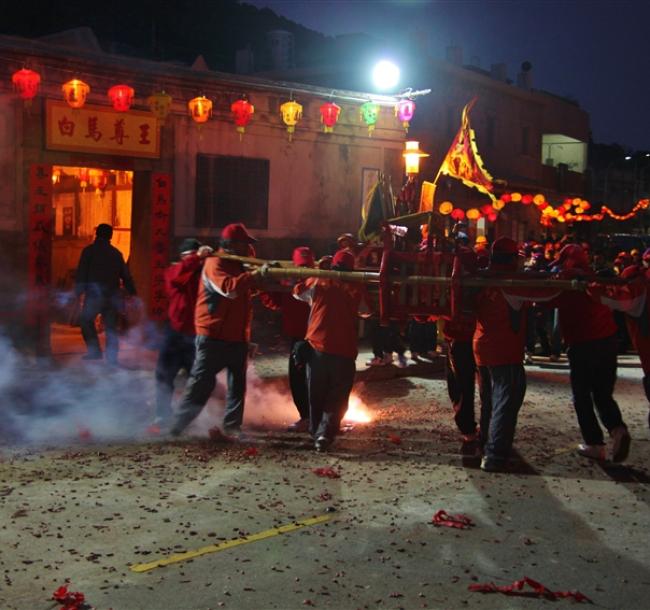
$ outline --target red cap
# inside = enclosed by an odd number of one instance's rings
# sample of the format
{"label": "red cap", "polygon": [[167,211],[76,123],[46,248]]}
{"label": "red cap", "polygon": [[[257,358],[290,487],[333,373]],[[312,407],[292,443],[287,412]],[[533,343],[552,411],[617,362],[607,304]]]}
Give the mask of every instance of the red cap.
{"label": "red cap", "polygon": [[337,239],[337,243],[339,247],[343,248],[348,244],[352,247],[356,245],[357,241],[352,233],[345,233],[340,235]]}
{"label": "red cap", "polygon": [[310,248],[306,246],[301,246],[294,249],[292,256],[292,260],[293,264],[297,266],[301,266],[314,267],[315,263],[314,256]]}
{"label": "red cap", "polygon": [[583,248],[576,244],[569,244],[564,246],[559,255],[559,261],[565,270],[573,268],[585,269],[589,269],[589,260],[587,254]]}
{"label": "red cap", "polygon": [[491,251],[493,253],[499,254],[514,255],[518,255],[518,247],[517,242],[509,238],[505,237],[501,237],[492,244]]}
{"label": "red cap", "polygon": [[619,276],[623,279],[632,279],[638,277],[642,275],[641,271],[638,266],[634,265],[625,268]]}
{"label": "red cap", "polygon": [[339,250],[334,256],[332,262],[332,268],[337,267],[341,269],[350,271],[354,269],[355,260],[353,254],[346,250]]}
{"label": "red cap", "polygon": [[249,234],[245,227],[242,223],[234,223],[228,225],[222,230],[221,237],[224,240],[235,242],[254,243],[258,241]]}

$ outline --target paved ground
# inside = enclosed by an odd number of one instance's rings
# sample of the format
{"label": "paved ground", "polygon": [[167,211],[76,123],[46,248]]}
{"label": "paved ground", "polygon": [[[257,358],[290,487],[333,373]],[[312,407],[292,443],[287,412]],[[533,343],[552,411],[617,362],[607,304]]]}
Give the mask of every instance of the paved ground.
{"label": "paved ground", "polygon": [[[487,474],[479,470],[477,456],[464,455],[453,425],[439,365],[363,374],[355,392],[369,408],[375,420],[347,431],[327,455],[315,455],[305,437],[285,433],[280,426],[294,416],[287,404],[283,356],[269,352],[258,358],[247,408],[250,442],[234,445],[215,444],[201,437],[168,443],[144,434],[151,408],[151,353],[124,351],[124,369],[85,366],[73,356],[54,374],[18,363],[0,377],[0,384],[21,418],[14,421],[4,440],[20,436],[31,444],[3,445],[0,454],[0,609],[33,610],[52,608],[51,593],[68,579],[99,610],[164,610],[336,608],[519,608],[564,607],[572,602],[469,592],[468,585],[492,581],[501,586],[528,575],[555,590],[580,590],[601,608],[647,608],[650,595],[650,486],[647,408],[634,358],[625,357],[616,394],[635,440],[628,464],[599,466],[573,455],[579,434],[570,405],[566,362],[528,367],[529,386],[516,439],[518,455],[509,474]],[[329,521],[142,573],[131,572],[130,566],[261,532],[315,516],[329,517]],[[477,525],[468,531],[434,527],[430,521],[437,510],[467,514]],[[193,429],[200,436],[218,419],[218,398]],[[313,469],[333,468],[340,478],[319,477]]]}

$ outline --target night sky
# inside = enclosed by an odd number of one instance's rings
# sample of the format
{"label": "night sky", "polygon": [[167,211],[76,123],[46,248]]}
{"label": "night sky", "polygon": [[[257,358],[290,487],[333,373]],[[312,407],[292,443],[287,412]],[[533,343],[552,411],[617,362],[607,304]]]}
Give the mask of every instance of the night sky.
{"label": "night sky", "polygon": [[575,99],[590,113],[593,138],[598,143],[618,143],[631,150],[650,150],[650,0],[576,0],[572,1],[544,0],[284,0],[243,0],[258,7],[267,7],[279,14],[309,28],[331,36],[349,33],[362,32],[387,40],[397,36],[405,36],[417,29],[424,29],[430,33],[430,53],[435,58],[444,59],[447,45],[462,46],[464,64],[471,63],[489,71],[492,63],[506,62],[509,76],[514,82],[522,62],[526,60],[533,64],[533,87]]}

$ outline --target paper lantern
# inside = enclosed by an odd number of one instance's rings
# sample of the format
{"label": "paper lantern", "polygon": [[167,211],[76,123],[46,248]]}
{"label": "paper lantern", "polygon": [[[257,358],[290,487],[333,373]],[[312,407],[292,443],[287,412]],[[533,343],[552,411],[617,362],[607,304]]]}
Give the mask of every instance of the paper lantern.
{"label": "paper lantern", "polygon": [[533,198],[533,203],[538,206],[543,204],[545,201],[545,196],[542,194],[536,194]]}
{"label": "paper lantern", "polygon": [[453,204],[449,201],[445,201],[440,204],[439,209],[440,214],[444,215],[448,215],[452,212],[453,208]]}
{"label": "paper lantern", "polygon": [[405,99],[398,102],[395,107],[395,113],[398,118],[401,122],[406,132],[408,132],[408,129],[416,108],[415,102],[409,99]]}
{"label": "paper lantern", "polygon": [[466,217],[470,220],[476,220],[480,218],[481,217],[481,213],[478,209],[474,208],[469,208],[466,213]]}
{"label": "paper lantern", "polygon": [[483,215],[487,216],[494,213],[495,210],[493,206],[489,204],[484,204],[486,205],[481,206],[480,211]]}
{"label": "paper lantern", "polygon": [[457,221],[462,221],[465,217],[465,213],[462,209],[458,208],[456,208],[452,210],[451,214],[451,218],[452,218]]}
{"label": "paper lantern", "polygon": [[123,85],[115,85],[108,90],[107,94],[115,110],[119,112],[127,112],[133,103],[134,93],[134,89],[127,85],[121,84]]}
{"label": "paper lantern", "polygon": [[287,125],[287,131],[289,135],[289,141],[292,141],[292,135],[295,131],[295,127],[302,117],[303,106],[293,100],[289,100],[281,105],[280,109],[284,123]]}
{"label": "paper lantern", "polygon": [[378,118],[380,110],[380,106],[377,104],[369,101],[360,106],[360,115],[362,119],[368,127],[368,135],[371,136],[375,128]]}
{"label": "paper lantern", "polygon": [[235,101],[231,106],[231,112],[236,126],[236,130],[240,135],[240,141],[245,131],[245,128],[250,122],[254,113],[254,107],[246,98],[242,98]]}
{"label": "paper lantern", "polygon": [[532,203],[533,201],[533,196],[529,194],[528,194],[521,196],[521,203],[525,205],[528,205]]}
{"label": "paper lantern", "polygon": [[588,210],[591,208],[591,204],[588,201],[584,200],[583,199],[581,206],[583,209],[584,210]]}
{"label": "paper lantern", "polygon": [[405,144],[405,151],[402,153],[405,159],[405,170],[407,174],[415,174],[419,173],[419,163],[421,158],[429,157],[429,154],[419,149],[419,141],[407,141]]}
{"label": "paper lantern", "polygon": [[90,87],[82,81],[77,79],[72,79],[64,84],[62,87],[64,98],[70,107],[75,109],[82,108],[85,104],[87,96],[90,91]]}
{"label": "paper lantern", "polygon": [[505,193],[499,198],[503,201],[503,202],[508,203],[512,201],[512,197],[511,194]]}
{"label": "paper lantern", "polygon": [[146,99],[147,103],[153,115],[162,122],[164,123],[171,109],[172,97],[163,90],[153,94]]}
{"label": "paper lantern", "polygon": [[212,114],[212,101],[204,96],[200,96],[195,98],[194,98],[188,102],[188,107],[191,118],[198,124],[202,124],[208,121]]}
{"label": "paper lantern", "polygon": [[515,192],[510,195],[511,197],[511,201],[515,202],[519,202],[522,200],[522,196],[521,193]]}
{"label": "paper lantern", "polygon": [[12,75],[12,82],[17,92],[24,101],[26,106],[30,105],[32,100],[37,94],[41,78],[39,74],[34,71],[23,68]]}
{"label": "paper lantern", "polygon": [[492,213],[487,215],[487,220],[491,222],[496,222],[498,216],[496,213]]}
{"label": "paper lantern", "polygon": [[329,133],[333,132],[333,129],[338,120],[341,110],[341,109],[337,104],[330,102],[325,102],[320,107],[321,122],[323,125],[323,133]]}
{"label": "paper lantern", "polygon": [[503,209],[504,208],[506,203],[501,199],[496,199],[498,200],[494,201],[492,205],[495,210],[499,211]]}

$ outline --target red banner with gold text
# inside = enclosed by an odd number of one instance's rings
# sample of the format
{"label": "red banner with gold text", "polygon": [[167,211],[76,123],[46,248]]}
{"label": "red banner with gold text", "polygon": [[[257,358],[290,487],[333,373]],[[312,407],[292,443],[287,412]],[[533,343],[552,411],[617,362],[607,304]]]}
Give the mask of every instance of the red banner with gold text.
{"label": "red banner with gold text", "polygon": [[169,256],[171,221],[171,190],[172,184],[171,175],[164,173],[153,173],[152,178],[152,237],[151,246],[151,296],[149,310],[150,317],[154,320],[163,321],[166,317],[167,301],[164,283],[164,272],[169,263]]}

